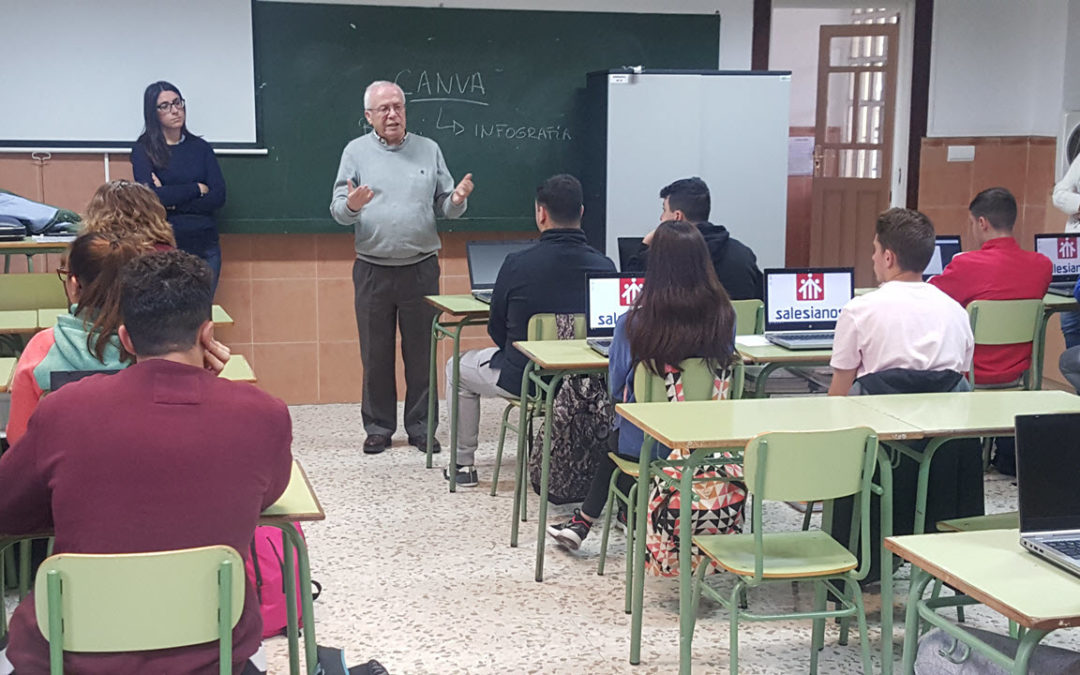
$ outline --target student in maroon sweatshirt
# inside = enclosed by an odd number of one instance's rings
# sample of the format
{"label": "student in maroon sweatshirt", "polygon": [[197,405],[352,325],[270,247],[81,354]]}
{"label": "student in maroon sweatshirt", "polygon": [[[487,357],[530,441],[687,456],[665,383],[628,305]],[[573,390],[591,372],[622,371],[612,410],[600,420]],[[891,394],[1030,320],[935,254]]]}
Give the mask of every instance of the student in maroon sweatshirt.
{"label": "student in maroon sweatshirt", "polygon": [[[291,473],[291,421],[285,404],[251,385],[220,379],[207,364],[222,365],[203,347],[212,341],[210,268],[195,256],[176,250],[149,254],[131,261],[123,271],[119,336],[126,349],[136,355],[136,364],[114,375],[94,375],[68,385],[44,398],[31,418],[25,435],[0,458],[0,532],[6,535],[54,530],[55,552],[108,553],[145,552],[224,544],[246,556],[260,513],[283,493]],[[82,674],[145,673],[218,673],[218,645],[214,642],[185,648],[118,654],[65,653],[65,670]],[[20,603],[12,619],[6,656],[19,675],[49,672],[48,645],[36,627],[33,596]],[[233,632],[235,672],[241,672],[260,644],[261,622],[256,594],[248,582],[242,616]]]}

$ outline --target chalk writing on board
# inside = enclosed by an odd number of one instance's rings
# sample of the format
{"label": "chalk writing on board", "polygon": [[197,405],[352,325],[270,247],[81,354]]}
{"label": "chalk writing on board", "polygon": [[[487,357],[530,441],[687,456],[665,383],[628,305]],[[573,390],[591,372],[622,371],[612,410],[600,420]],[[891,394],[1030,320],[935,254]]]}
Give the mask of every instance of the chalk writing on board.
{"label": "chalk writing on board", "polygon": [[474,136],[483,139],[490,137],[505,139],[523,140],[528,139],[542,141],[569,141],[573,140],[570,130],[560,125],[534,126],[521,126],[503,123],[488,124],[476,123],[474,127]]}
{"label": "chalk writing on board", "polygon": [[487,93],[483,83],[482,75],[479,71],[468,74],[453,72],[443,73],[438,71],[432,75],[426,70],[415,72],[411,69],[403,69],[395,75],[394,82],[401,87],[406,96],[413,96],[415,100],[419,100],[423,97],[457,96],[468,97],[466,101],[475,102],[486,97]]}
{"label": "chalk writing on board", "polygon": [[440,108],[435,124],[435,128],[440,130],[447,129],[451,130],[455,136],[462,134],[465,130],[465,126],[455,119],[448,119],[445,123],[443,119],[443,109]]}

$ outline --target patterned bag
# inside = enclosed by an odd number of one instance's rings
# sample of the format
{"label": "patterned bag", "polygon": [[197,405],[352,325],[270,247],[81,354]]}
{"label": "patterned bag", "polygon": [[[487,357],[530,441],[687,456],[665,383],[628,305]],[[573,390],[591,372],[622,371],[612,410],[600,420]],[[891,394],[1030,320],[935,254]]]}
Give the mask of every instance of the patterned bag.
{"label": "patterned bag", "polygon": [[[549,502],[556,504],[581,502],[587,494],[601,457],[608,451],[608,439],[612,431],[613,408],[604,377],[593,375],[579,375],[566,378],[557,392],[553,404],[552,435],[549,487]],[[531,485],[536,493],[540,493],[543,439],[543,425],[537,432],[529,454],[528,468]],[[561,339],[572,339],[574,335],[573,315],[556,315],[557,336]]]}
{"label": "patterned bag", "polygon": [[[742,477],[742,467],[738,464],[705,464],[696,468],[694,477],[717,479],[693,483],[694,498],[691,508],[691,535],[740,533],[742,529],[746,492],[744,484],[730,479]],[[681,496],[678,487],[665,483],[654,476],[650,492],[646,539],[646,568],[649,573],[658,576],[677,576],[679,572],[679,538],[682,532],[679,521]],[[669,401],[684,401],[681,372],[669,366],[665,370],[665,382]],[[729,398],[732,371],[725,369],[714,374],[712,398],[716,400]],[[704,557],[695,545],[692,549],[692,568],[695,572]],[[665,466],[663,470],[676,484],[681,477],[681,470]],[[672,460],[686,459],[691,454],[687,451],[675,450],[667,457]],[[715,565],[710,562],[709,574],[716,571]],[[731,457],[727,452],[722,457]]]}

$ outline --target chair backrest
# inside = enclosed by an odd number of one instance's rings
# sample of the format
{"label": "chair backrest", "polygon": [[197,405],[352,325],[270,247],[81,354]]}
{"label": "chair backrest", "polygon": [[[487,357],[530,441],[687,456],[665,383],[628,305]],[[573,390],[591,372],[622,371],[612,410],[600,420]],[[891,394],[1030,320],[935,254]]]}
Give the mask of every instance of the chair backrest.
{"label": "chair backrest", "polygon": [[[556,324],[556,313],[540,313],[532,316],[529,321],[527,329],[527,340],[558,340]],[[583,339],[586,335],[586,318],[584,314],[573,314],[574,326],[574,339]]]}
{"label": "chair backrest", "polygon": [[244,563],[237,551],[227,546],[220,545],[173,551],[114,555],[59,554],[46,559],[39,568],[35,581],[35,606],[38,628],[47,640],[59,629],[63,641],[50,641],[51,649],[62,656],[62,651],[91,652],[126,652],[173,648],[220,640],[229,645],[227,655],[231,667],[231,632],[239,620],[244,604]]}
{"label": "chair backrest", "polygon": [[764,330],[764,303],[756,298],[747,300],[736,300],[732,301],[736,316],[736,335],[742,335],[762,334]]}
{"label": "chair backrest", "polygon": [[[977,300],[970,303],[967,307],[975,345],[999,345],[1031,343],[1031,361],[1033,365],[1039,363],[1042,340],[1044,306],[1042,300]],[[1032,373],[1030,367],[1027,376],[1029,387],[1042,373]],[[974,368],[969,374],[969,381],[974,385]]]}
{"label": "chair backrest", "polygon": [[[714,372],[704,359],[695,358],[682,361],[676,366],[682,373],[681,379],[685,401],[696,401],[711,400],[713,396]],[[642,362],[636,365],[634,376],[634,394],[636,402],[664,402],[668,400],[664,377],[653,374]],[[744,366],[742,360],[736,354],[729,391],[729,399],[741,398],[744,381]]]}
{"label": "chair backrest", "polygon": [[0,274],[0,310],[28,310],[60,308],[67,309],[69,305],[62,283],[54,273],[27,273],[23,274]]}

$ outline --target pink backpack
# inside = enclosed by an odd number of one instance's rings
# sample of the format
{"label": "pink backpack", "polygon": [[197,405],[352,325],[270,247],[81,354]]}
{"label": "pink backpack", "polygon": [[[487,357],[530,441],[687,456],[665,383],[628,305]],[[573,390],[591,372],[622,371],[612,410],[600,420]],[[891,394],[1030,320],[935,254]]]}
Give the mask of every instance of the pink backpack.
{"label": "pink backpack", "polygon": [[[279,528],[271,526],[258,526],[251,547],[251,554],[246,563],[247,577],[251,579],[259,599],[260,610],[263,622],[263,638],[284,634],[287,626],[287,609],[282,567],[284,560],[284,553],[288,548],[283,541],[283,533]],[[299,571],[293,582],[297,588],[297,617],[302,616],[299,600]],[[303,536],[300,526],[297,522],[295,528]]]}

